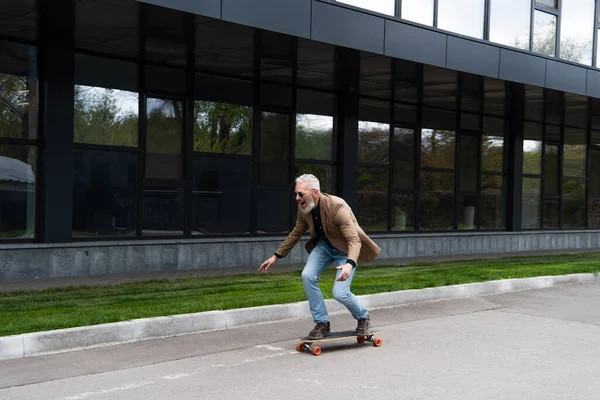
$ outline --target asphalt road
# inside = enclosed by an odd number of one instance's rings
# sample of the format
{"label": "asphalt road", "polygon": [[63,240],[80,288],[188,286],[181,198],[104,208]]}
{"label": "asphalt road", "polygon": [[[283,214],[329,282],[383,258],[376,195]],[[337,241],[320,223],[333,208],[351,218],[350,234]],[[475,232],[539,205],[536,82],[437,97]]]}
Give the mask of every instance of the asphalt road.
{"label": "asphalt road", "polygon": [[[320,357],[294,351],[297,339],[307,333],[313,325],[309,320],[280,322],[207,333],[0,362],[0,399],[264,399],[392,399],[600,399],[600,282],[547,289],[525,291],[475,298],[442,301],[371,311],[372,323],[385,331],[381,335],[384,344],[379,348],[351,341],[324,344]],[[347,313],[332,316],[333,330],[353,329],[355,325]]]}

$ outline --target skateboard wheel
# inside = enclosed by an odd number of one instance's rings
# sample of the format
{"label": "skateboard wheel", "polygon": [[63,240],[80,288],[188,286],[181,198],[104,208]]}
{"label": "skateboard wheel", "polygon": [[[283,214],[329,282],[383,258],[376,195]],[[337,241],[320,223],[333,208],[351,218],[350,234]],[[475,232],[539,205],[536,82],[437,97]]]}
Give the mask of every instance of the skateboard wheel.
{"label": "skateboard wheel", "polygon": [[366,341],[366,337],[364,336],[358,336],[357,338],[357,342],[361,344],[362,344]]}
{"label": "skateboard wheel", "polygon": [[376,347],[380,347],[382,344],[382,340],[379,338],[375,338],[373,341],[373,345]]}
{"label": "skateboard wheel", "polygon": [[302,343],[298,343],[296,346],[296,350],[299,352],[304,352],[304,344]]}
{"label": "skateboard wheel", "polygon": [[312,349],[312,354],[316,356],[319,356],[320,355],[322,351],[320,347],[316,346]]}

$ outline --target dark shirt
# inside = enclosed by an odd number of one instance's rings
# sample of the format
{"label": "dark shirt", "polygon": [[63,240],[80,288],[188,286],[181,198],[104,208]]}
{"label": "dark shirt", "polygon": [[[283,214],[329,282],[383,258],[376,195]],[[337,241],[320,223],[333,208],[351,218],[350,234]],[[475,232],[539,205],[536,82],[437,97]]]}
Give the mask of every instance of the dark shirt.
{"label": "dark shirt", "polygon": [[316,245],[319,240],[323,240],[328,246],[333,247],[326,236],[324,229],[322,225],[322,221],[320,215],[320,204],[317,204],[315,208],[310,212],[313,220],[313,222],[317,236],[315,242],[312,244]]}
{"label": "dark shirt", "polygon": [[[329,247],[334,248],[328,239],[326,235],[322,224],[322,220],[320,214],[320,204],[317,204],[310,213],[311,214],[315,230],[317,236],[314,240],[313,245],[316,246],[319,240],[323,240]],[[356,264],[352,259],[347,259],[347,263],[351,264],[354,269],[356,266]],[[280,254],[275,253],[277,258],[281,258]]]}

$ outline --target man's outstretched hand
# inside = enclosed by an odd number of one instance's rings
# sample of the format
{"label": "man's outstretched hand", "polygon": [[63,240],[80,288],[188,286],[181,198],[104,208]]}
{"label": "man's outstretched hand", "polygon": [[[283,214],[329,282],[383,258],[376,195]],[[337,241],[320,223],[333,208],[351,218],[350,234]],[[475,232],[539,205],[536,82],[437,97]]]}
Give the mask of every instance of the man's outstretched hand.
{"label": "man's outstretched hand", "polygon": [[351,264],[348,263],[344,265],[336,267],[336,269],[341,270],[341,274],[337,277],[336,281],[344,281],[348,279],[349,278],[353,268]]}
{"label": "man's outstretched hand", "polygon": [[270,267],[277,261],[277,257],[274,255],[272,256],[264,262],[263,262],[259,268],[259,272],[260,271],[263,273],[267,273]]}

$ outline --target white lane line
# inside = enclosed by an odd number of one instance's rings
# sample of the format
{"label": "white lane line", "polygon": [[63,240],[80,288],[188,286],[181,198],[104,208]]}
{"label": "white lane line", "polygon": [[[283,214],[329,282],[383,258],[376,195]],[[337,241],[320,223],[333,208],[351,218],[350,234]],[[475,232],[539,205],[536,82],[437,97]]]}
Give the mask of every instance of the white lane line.
{"label": "white lane line", "polygon": [[322,382],[318,380],[314,379],[302,379],[296,378],[295,381],[303,383],[307,383],[319,385],[322,385]]}
{"label": "white lane line", "polygon": [[254,347],[257,348],[263,348],[272,351],[286,351],[288,350],[284,348],[267,345],[258,345]]}
{"label": "white lane line", "polygon": [[189,374],[181,373],[180,374],[176,374],[172,375],[163,376],[162,379],[170,380],[179,379],[191,376],[193,374]]}

